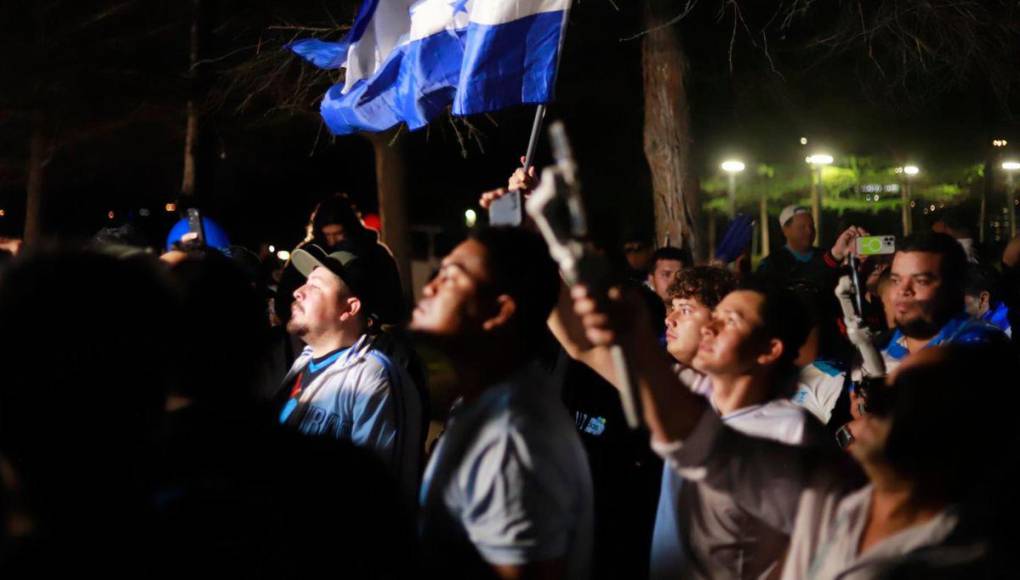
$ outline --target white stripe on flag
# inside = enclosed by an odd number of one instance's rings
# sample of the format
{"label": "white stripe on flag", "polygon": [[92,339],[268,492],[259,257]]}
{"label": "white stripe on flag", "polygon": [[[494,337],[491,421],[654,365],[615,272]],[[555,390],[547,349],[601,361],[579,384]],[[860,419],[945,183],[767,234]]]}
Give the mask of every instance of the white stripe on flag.
{"label": "white stripe on flag", "polygon": [[495,25],[507,23],[526,17],[541,13],[568,10],[571,0],[475,0],[470,5],[470,20],[475,23],[486,25]]}

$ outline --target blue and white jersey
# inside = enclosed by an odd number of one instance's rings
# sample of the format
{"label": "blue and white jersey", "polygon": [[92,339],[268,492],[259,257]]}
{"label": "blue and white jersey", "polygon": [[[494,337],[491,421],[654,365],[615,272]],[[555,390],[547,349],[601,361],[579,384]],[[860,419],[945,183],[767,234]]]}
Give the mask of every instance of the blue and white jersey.
{"label": "blue and white jersey", "polygon": [[[964,313],[960,313],[947,322],[925,348],[948,344],[979,344],[1006,340],[1004,333],[997,327],[983,320],[975,319]],[[892,372],[909,354],[906,343],[906,338],[898,328],[890,339],[889,343],[881,353],[885,363],[887,373]]]}
{"label": "blue and white jersey", "polygon": [[[405,369],[395,363],[375,345],[378,337],[367,335],[361,336],[351,347],[337,352],[318,364],[319,368],[315,368],[311,348],[305,348],[284,379],[284,385],[296,385],[278,418],[282,424],[291,425],[306,435],[334,437],[375,452],[390,469],[409,498],[415,497],[421,458],[422,401],[412,380]],[[315,375],[308,381],[301,381],[301,374],[312,371]]]}
{"label": "blue and white jersey", "polygon": [[797,389],[791,400],[796,404],[802,407],[816,417],[824,424],[828,424],[844,387],[846,376],[844,372],[829,362],[818,360],[800,369],[798,374]]}
{"label": "blue and white jersey", "polygon": [[1003,331],[1007,337],[1012,338],[1008,307],[1003,302],[999,302],[981,317],[982,320],[989,323]]}
{"label": "blue and white jersey", "polygon": [[[500,383],[487,388],[479,397],[460,406],[433,453],[425,473],[420,498],[423,513],[422,534],[429,558],[456,568],[458,555],[471,551],[490,565],[517,565],[559,559],[566,561],[566,578],[588,578],[593,538],[593,494],[589,464],[575,427],[553,384],[537,364],[530,364]],[[452,577],[464,576],[463,569],[443,570]]]}

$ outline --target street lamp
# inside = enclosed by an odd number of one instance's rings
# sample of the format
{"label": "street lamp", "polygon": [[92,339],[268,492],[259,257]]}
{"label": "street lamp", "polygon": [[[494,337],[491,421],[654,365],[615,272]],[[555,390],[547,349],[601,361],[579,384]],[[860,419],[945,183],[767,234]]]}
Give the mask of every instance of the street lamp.
{"label": "street lamp", "polygon": [[913,177],[919,174],[919,167],[912,165],[908,165],[901,168],[902,172],[905,176],[905,185],[901,194],[902,207],[901,212],[903,233],[904,237],[910,235],[912,228],[912,216],[910,207],[911,201],[911,182]]}
{"label": "street lamp", "polygon": [[1001,163],[1002,169],[1006,171],[1007,179],[1007,202],[1010,230],[1010,239],[1016,237],[1017,230],[1016,217],[1016,209],[1015,192],[1013,176],[1014,172],[1020,169],[1020,162],[1013,160],[1008,160]]}
{"label": "street lamp", "polygon": [[729,200],[729,216],[731,220],[735,217],[736,209],[736,174],[745,170],[745,164],[738,160],[726,160],[721,165],[722,170],[728,174],[729,182],[728,194]]}
{"label": "street lamp", "polygon": [[817,153],[806,157],[805,161],[812,166],[813,174],[811,194],[812,210],[812,215],[816,228],[814,244],[819,244],[821,232],[821,223],[820,216],[822,180],[822,167],[832,164],[834,160],[832,156],[824,153]]}

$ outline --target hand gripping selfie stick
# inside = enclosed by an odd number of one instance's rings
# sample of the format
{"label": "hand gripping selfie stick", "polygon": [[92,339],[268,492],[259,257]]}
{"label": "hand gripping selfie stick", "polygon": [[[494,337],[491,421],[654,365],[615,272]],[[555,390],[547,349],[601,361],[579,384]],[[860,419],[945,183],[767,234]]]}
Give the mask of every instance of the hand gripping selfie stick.
{"label": "hand gripping selfie stick", "polygon": [[854,284],[849,275],[844,275],[839,280],[835,293],[842,310],[849,340],[855,346],[862,356],[862,371],[865,376],[871,378],[883,377],[886,373],[884,362],[873,342],[874,336],[870,329],[865,326],[855,307],[855,301],[859,306],[860,300],[859,285]]}
{"label": "hand gripping selfie stick", "polygon": [[[597,296],[603,296],[608,286],[609,265],[604,257],[593,253],[582,241],[588,234],[587,217],[583,203],[577,170],[563,124],[557,121],[550,126],[549,133],[556,166],[543,169],[541,181],[526,203],[526,209],[548,245],[551,255],[558,264],[569,285],[584,283]],[[629,427],[636,430],[640,425],[639,401],[621,345],[610,345],[610,353],[617,375],[622,406]]]}

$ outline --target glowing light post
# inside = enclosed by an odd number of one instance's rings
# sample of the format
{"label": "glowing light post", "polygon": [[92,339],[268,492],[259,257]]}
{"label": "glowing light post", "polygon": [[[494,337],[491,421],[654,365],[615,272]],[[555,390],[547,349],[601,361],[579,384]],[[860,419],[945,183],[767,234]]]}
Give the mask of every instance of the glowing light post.
{"label": "glowing light post", "polygon": [[1020,162],[1013,160],[1008,160],[1001,163],[1002,169],[1006,171],[1007,181],[1007,201],[1010,229],[1010,239],[1016,237],[1017,230],[1015,188],[1013,176],[1014,172],[1020,169]]}
{"label": "glowing light post", "polygon": [[[987,202],[989,193],[989,188],[991,181],[986,179],[985,185],[982,189],[979,210],[979,243],[984,243],[986,231]],[[992,140],[992,145],[996,150],[1004,148],[1008,145],[1008,141],[1002,138]],[[990,176],[992,171],[992,156],[990,153],[985,164],[986,175]],[[996,151],[996,158],[998,156]]]}
{"label": "glowing light post", "polygon": [[728,174],[729,183],[728,192],[729,207],[728,208],[728,215],[731,220],[735,217],[736,211],[736,175],[745,170],[745,164],[738,160],[727,160],[722,163],[720,168]]}
{"label": "glowing light post", "polygon": [[821,206],[821,198],[823,186],[822,179],[822,170],[824,166],[832,164],[834,159],[831,155],[825,154],[817,153],[806,158],[806,162],[813,168],[812,177],[811,200],[812,208],[812,215],[815,225],[816,231],[814,243],[817,246],[820,242],[821,232],[822,228],[820,212]]}
{"label": "glowing light post", "polygon": [[908,165],[900,168],[905,177],[905,185],[901,194],[902,212],[902,225],[904,237],[911,234],[912,230],[911,195],[911,186],[912,178],[919,173],[919,167],[912,165]]}

